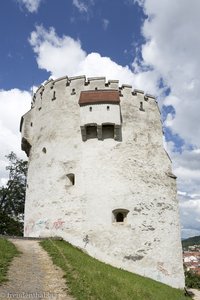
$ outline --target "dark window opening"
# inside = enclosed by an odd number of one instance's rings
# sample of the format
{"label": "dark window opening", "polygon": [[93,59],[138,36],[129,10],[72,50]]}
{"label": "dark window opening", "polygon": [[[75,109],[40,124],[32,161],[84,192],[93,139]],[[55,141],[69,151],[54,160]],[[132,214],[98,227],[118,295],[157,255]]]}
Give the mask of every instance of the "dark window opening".
{"label": "dark window opening", "polygon": [[144,111],[143,102],[140,102],[140,109],[139,107],[140,111]]}
{"label": "dark window opening", "polygon": [[92,107],[89,107],[89,110],[92,111]]}
{"label": "dark window opening", "polygon": [[98,140],[113,139],[117,141],[122,141],[121,125],[109,124],[109,123],[101,125],[97,125],[96,123],[88,123],[87,125],[81,126],[81,133],[82,139],[83,141],[87,141],[89,139],[93,139],[98,138]]}
{"label": "dark window opening", "polygon": [[69,180],[70,185],[75,185],[75,175],[73,173],[69,173],[68,175],[67,173],[67,176]]}
{"label": "dark window opening", "polygon": [[46,154],[47,151],[45,147],[43,147],[42,152]]}
{"label": "dark window opening", "polygon": [[33,125],[32,121],[30,124],[31,128]]}
{"label": "dark window opening", "polygon": [[124,220],[124,216],[120,211],[118,214],[117,212],[116,218],[116,222],[123,222]]}
{"label": "dark window opening", "polygon": [[107,106],[107,110],[109,111],[110,110],[110,106]]}
{"label": "dark window opening", "polygon": [[97,138],[97,126],[95,125],[89,125],[87,126],[86,127],[86,139],[90,139]]}
{"label": "dark window opening", "polygon": [[76,93],[74,88],[73,87],[71,94],[71,95],[75,95]]}
{"label": "dark window opening", "polygon": [[116,223],[120,223],[125,224],[127,221],[127,216],[129,212],[129,210],[125,209],[116,209],[112,211],[113,215],[113,222]]}
{"label": "dark window opening", "polygon": [[114,125],[102,125],[102,139],[106,139],[110,138],[114,139]]}
{"label": "dark window opening", "polygon": [[53,95],[52,101],[56,100],[56,92],[54,90]]}

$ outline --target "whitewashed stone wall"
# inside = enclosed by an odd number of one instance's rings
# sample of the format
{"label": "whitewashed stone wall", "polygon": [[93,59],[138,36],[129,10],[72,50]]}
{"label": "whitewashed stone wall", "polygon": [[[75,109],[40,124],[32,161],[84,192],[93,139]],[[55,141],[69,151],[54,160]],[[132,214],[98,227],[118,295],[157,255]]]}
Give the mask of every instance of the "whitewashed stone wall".
{"label": "whitewashed stone wall", "polygon": [[[21,127],[22,137],[22,147],[29,155],[29,164],[25,211],[25,224],[24,235],[34,237],[62,236],[66,240],[75,245],[86,250],[90,255],[113,265],[154,279],[174,287],[184,288],[184,281],[180,235],[178,204],[176,194],[176,181],[171,170],[171,162],[163,147],[162,128],[159,109],[154,97],[145,95],[140,91],[132,91],[131,86],[118,87],[118,81],[110,81],[106,82],[105,78],[93,78],[87,79],[83,76],[72,78],[63,77],[54,81],[49,81],[38,89],[34,97],[31,110],[22,117]],[[78,103],[81,91],[96,89],[115,89],[120,91],[120,106],[113,104],[107,119],[104,105],[95,106],[92,112],[86,106],[80,107]],[[109,122],[121,125],[122,140],[106,139],[102,140],[94,139],[82,140],[81,126],[85,123],[91,123],[95,119],[97,124]],[[113,210],[124,209],[129,211],[125,223],[114,222]],[[75,174],[74,186],[70,179],[69,174]],[[141,111],[141,101],[143,106]]]}
{"label": "whitewashed stone wall", "polygon": [[121,125],[120,114],[120,106],[117,104],[112,104],[108,103],[110,104],[91,104],[85,105],[80,108],[80,121],[82,126],[86,124],[93,123],[101,124],[109,122],[114,124]]}

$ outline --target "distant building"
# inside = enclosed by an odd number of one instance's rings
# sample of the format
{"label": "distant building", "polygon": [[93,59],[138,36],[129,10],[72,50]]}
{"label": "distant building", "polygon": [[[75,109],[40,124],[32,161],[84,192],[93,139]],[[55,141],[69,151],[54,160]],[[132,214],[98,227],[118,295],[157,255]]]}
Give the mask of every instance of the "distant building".
{"label": "distant building", "polygon": [[196,258],[194,255],[192,255],[184,257],[184,263],[193,262],[198,262],[197,256]]}
{"label": "distant building", "polygon": [[200,252],[198,251],[184,251],[183,254],[183,259],[184,265],[187,271],[191,271],[195,273],[200,275]]}
{"label": "distant building", "polygon": [[184,288],[184,278],[182,260],[178,206],[176,194],[176,179],[171,170],[171,161],[163,147],[163,140],[161,118],[158,106],[154,97],[139,90],[132,90],[132,86],[126,85],[118,86],[118,81],[112,80],[106,81],[104,77],[87,79],[83,76],[72,78],[65,77],[48,81],[38,89],[33,97],[32,108],[21,118],[22,148],[29,157],[29,163],[25,210],[25,223],[24,236],[39,237],[60,236],[74,245],[84,249],[92,256],[118,267],[137,273],[178,288]]}
{"label": "distant building", "polygon": [[200,251],[200,245],[195,245],[191,246],[188,246],[188,250],[193,251]]}

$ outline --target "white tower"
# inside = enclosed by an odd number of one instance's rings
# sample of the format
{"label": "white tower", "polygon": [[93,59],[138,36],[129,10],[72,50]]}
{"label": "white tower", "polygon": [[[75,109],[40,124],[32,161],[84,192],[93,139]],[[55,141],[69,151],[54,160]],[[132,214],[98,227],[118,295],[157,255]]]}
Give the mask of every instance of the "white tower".
{"label": "white tower", "polygon": [[72,78],[63,77],[56,80],[51,80],[40,86],[33,98],[32,108],[21,119],[22,147],[29,157],[29,162],[27,188],[25,208],[25,236],[39,237],[60,236],[71,243],[85,249],[90,255],[113,265],[154,279],[178,288],[184,288],[184,281],[180,235],[178,205],[176,194],[176,178],[172,173],[170,159],[163,147],[162,128],[159,109],[154,97],[145,95],[143,91],[137,90],[132,91],[132,87],[127,85],[118,86],[118,81],[112,80],[106,82],[105,78],[86,78],[83,76]]}

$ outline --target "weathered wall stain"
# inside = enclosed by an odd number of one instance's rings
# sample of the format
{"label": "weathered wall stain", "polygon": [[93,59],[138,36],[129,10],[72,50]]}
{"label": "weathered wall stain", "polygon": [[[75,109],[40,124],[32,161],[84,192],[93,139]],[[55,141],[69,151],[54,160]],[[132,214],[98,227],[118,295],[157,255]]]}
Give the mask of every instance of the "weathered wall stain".
{"label": "weathered wall stain", "polygon": [[125,259],[130,260],[136,261],[139,260],[143,259],[144,256],[140,255],[127,255],[129,256],[124,256]]}

